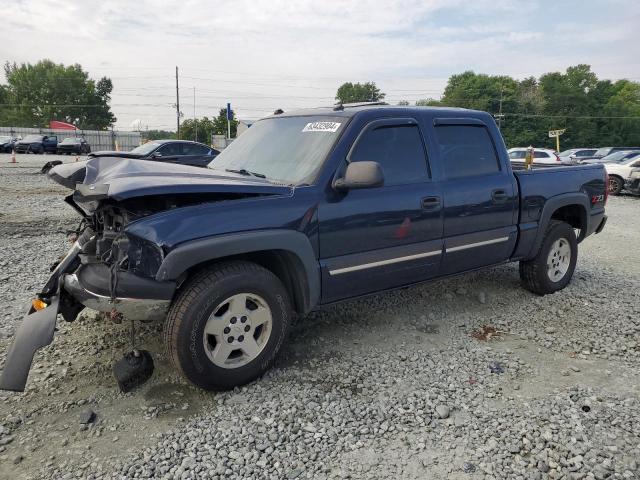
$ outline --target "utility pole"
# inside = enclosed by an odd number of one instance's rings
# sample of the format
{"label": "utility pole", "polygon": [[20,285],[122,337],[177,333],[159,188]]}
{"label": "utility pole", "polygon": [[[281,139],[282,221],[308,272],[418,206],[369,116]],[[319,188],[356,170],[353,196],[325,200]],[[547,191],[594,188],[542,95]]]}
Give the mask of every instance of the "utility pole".
{"label": "utility pole", "polygon": [[193,90],[193,115],[195,127],[195,136],[194,141],[197,141],[198,135],[198,129],[196,115],[196,88],[194,85]]}
{"label": "utility pole", "polygon": [[177,138],[180,138],[180,116],[179,95],[179,89],[178,70],[178,66],[176,66],[176,105],[177,127],[177,133],[176,131]]}
{"label": "utility pole", "polygon": [[497,116],[498,120],[498,128],[501,129],[501,121],[504,116],[502,113],[503,99],[503,85],[501,84],[500,98],[499,103],[499,112]]}

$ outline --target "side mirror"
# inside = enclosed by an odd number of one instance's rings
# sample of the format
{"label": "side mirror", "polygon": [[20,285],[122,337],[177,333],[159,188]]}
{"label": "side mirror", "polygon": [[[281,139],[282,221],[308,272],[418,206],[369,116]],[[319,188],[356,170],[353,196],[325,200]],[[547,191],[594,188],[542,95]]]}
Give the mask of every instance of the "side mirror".
{"label": "side mirror", "polygon": [[349,163],[343,178],[335,180],[333,185],[335,189],[340,190],[358,189],[380,187],[384,185],[384,177],[382,169],[377,162],[367,161]]}
{"label": "side mirror", "polygon": [[155,152],[151,155],[153,159],[154,158],[158,158],[162,157],[162,153],[160,152]]}

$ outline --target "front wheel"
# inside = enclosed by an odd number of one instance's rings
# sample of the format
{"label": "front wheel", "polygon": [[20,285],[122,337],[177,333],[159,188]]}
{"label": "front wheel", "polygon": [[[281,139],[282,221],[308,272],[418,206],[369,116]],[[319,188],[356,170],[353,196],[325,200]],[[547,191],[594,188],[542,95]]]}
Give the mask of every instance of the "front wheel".
{"label": "front wheel", "polygon": [[195,385],[207,390],[219,390],[228,389],[245,384],[259,377],[271,367],[287,336],[292,318],[291,303],[287,292],[281,281],[270,271],[254,263],[243,261],[221,263],[197,273],[181,290],[171,307],[166,320],[164,336],[165,348],[174,367]]}
{"label": "front wheel", "polygon": [[570,281],[575,269],[578,251],[577,241],[573,228],[565,222],[552,220],[547,229],[539,252],[533,259],[520,262],[519,271],[522,283],[525,288],[539,295],[543,295],[553,293],[566,287]]}

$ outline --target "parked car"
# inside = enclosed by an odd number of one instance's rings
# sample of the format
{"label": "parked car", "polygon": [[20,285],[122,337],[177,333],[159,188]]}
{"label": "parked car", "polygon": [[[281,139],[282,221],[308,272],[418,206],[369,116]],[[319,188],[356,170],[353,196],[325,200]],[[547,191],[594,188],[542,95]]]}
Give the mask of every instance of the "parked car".
{"label": "parked car", "polygon": [[592,148],[578,148],[576,149],[571,149],[558,153],[559,158],[563,164],[574,164],[579,163],[582,158],[588,158],[593,156],[598,149]]}
{"label": "parked car", "polygon": [[629,192],[636,195],[640,195],[640,168],[632,168],[629,178],[625,182],[625,189]]}
{"label": "parked car", "polygon": [[640,151],[636,155],[619,162],[613,162],[603,163],[604,166],[609,177],[609,194],[614,195],[618,195],[624,187],[626,179],[630,177],[633,169],[640,168]]}
{"label": "parked car", "polygon": [[62,142],[58,143],[57,148],[57,154],[75,154],[79,155],[86,154],[90,153],[91,150],[89,145],[86,140],[82,137],[66,137]]}
{"label": "parked car", "polygon": [[640,151],[626,150],[622,150],[610,154],[604,157],[597,159],[590,159],[579,162],[585,164],[602,163],[619,163],[623,162],[627,159],[640,155]]}
{"label": "parked car", "polygon": [[93,152],[89,154],[89,158],[102,157],[114,157],[157,161],[162,162],[205,167],[221,152],[206,145],[197,142],[178,140],[154,140],[139,146],[128,152],[114,151],[103,151]]}
{"label": "parked car", "polygon": [[16,141],[18,140],[16,137],[3,135],[1,136],[0,137],[0,152],[8,153],[12,152],[15,146]]}
{"label": "parked car", "polygon": [[565,166],[514,171],[493,116],[484,112],[445,108],[341,105],[331,109],[313,109],[279,114],[254,123],[211,163],[209,169],[120,158],[101,157],[55,166],[47,175],[75,192],[64,199],[85,217],[77,241],[40,291],[33,308],[17,331],[5,362],[0,388],[23,391],[34,352],[52,341],[58,312],[70,322],[86,307],[133,319],[165,319],[164,341],[169,360],[189,381],[205,389],[229,389],[260,377],[272,364],[287,337],[293,318],[341,301],[508,262],[519,262],[523,287],[542,296],[563,289],[570,281],[577,263],[578,243],[604,228],[607,191],[603,165]]}
{"label": "parked car", "polygon": [[[561,160],[554,150],[541,148],[534,148],[534,155],[533,164],[552,164],[556,165],[561,163]],[[513,161],[520,162],[524,162],[526,157],[527,148],[513,148],[508,150],[509,158]]]}
{"label": "parked car", "polygon": [[15,144],[15,153],[33,153],[37,154],[50,153],[57,153],[57,136],[53,135],[43,135],[36,134],[32,135],[28,135],[21,140],[18,140]]}
{"label": "parked car", "polygon": [[581,161],[592,160],[597,160],[607,156],[614,153],[621,151],[628,151],[633,150],[637,151],[640,150],[640,147],[602,147],[595,152],[593,156],[589,157],[583,157]]}

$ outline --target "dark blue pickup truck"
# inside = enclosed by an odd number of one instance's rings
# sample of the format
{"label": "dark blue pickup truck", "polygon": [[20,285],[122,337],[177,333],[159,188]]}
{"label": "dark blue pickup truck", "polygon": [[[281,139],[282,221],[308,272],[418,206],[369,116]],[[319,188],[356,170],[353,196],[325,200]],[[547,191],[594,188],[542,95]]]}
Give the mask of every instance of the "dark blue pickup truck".
{"label": "dark blue pickup truck", "polygon": [[605,227],[606,175],[602,165],[575,166],[513,171],[500,133],[489,113],[468,110],[367,105],[306,110],[273,115],[254,124],[213,161],[208,169],[127,159],[101,158],[53,167],[50,177],[75,191],[65,200],[85,218],[77,240],[41,291],[17,333],[5,364],[0,388],[23,390],[34,352],[52,341],[57,314],[72,322],[84,307],[140,320],[165,319],[165,348],[175,367],[190,381],[206,389],[230,388],[254,380],[268,369],[282,346],[294,317],[328,304],[508,262],[519,262],[523,287],[539,295],[550,294],[565,287],[573,275],[578,253],[578,243]]}

